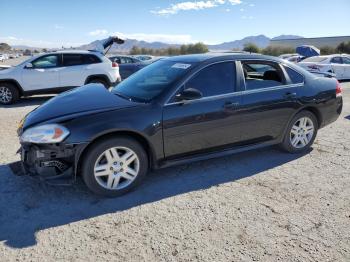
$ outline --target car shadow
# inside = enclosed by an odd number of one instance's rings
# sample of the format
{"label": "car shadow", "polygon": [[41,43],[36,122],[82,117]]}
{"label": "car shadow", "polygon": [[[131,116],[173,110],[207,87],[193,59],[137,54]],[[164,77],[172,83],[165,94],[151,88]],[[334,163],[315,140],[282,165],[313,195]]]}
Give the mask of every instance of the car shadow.
{"label": "car shadow", "polygon": [[42,230],[92,218],[106,214],[113,214],[117,216],[119,212],[149,203],[153,203],[167,198],[199,190],[205,190],[222,184],[229,183],[248,177],[254,176],[262,172],[295,160],[303,156],[303,154],[289,154],[283,153],[273,147],[254,151],[246,152],[230,156],[154,171],[149,174],[143,183],[132,192],[115,199],[104,198],[91,194],[80,179],[72,186],[67,187],[49,186],[28,177],[18,177],[13,175],[8,165],[0,165],[0,241],[13,248],[23,248],[37,244],[35,234]]}
{"label": "car shadow", "polygon": [[6,108],[15,108],[29,106],[38,106],[44,103],[50,99],[54,97],[55,96],[34,96],[32,97],[25,97],[20,99],[15,103],[11,105],[1,105],[1,107]]}

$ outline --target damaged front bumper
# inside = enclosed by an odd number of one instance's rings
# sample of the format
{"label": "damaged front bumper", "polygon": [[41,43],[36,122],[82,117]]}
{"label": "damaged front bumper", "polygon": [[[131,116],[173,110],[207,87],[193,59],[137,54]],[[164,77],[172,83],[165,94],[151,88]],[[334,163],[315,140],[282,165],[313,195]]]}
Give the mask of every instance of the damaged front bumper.
{"label": "damaged front bumper", "polygon": [[57,144],[45,144],[40,145],[34,144],[22,144],[20,149],[18,151],[21,155],[21,168],[15,168],[16,171],[13,170],[16,175],[28,175],[34,177],[52,184],[70,184],[75,181],[77,170],[77,164],[82,151],[85,147],[85,144],[75,144],[71,145]]}

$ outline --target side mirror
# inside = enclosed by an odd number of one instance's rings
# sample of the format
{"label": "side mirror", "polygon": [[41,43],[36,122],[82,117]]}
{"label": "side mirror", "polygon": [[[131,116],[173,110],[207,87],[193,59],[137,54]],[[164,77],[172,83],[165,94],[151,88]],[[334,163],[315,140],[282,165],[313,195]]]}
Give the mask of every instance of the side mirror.
{"label": "side mirror", "polygon": [[33,68],[33,64],[31,63],[26,63],[25,68],[28,69],[32,69]]}
{"label": "side mirror", "polygon": [[182,91],[182,92],[176,95],[175,100],[177,102],[193,100],[202,98],[203,97],[202,93],[198,90],[193,88],[189,88]]}

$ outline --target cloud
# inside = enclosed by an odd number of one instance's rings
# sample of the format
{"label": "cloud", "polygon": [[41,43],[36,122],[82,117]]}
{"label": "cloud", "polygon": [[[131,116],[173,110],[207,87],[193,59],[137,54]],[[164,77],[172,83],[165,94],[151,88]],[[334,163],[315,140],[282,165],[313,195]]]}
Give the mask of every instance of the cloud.
{"label": "cloud", "polygon": [[197,42],[197,41],[193,39],[191,35],[185,34],[155,34],[135,33],[129,34],[118,32],[116,32],[111,35],[115,35],[122,38],[123,39],[134,39],[139,41],[156,42],[162,42],[172,44],[177,44],[192,43]]}
{"label": "cloud", "polygon": [[108,31],[104,29],[98,29],[93,31],[92,31],[88,33],[88,35],[93,36],[106,36],[108,33]]}
{"label": "cloud", "polygon": [[208,0],[206,1],[193,1],[181,2],[176,4],[172,4],[168,7],[163,9],[152,10],[151,13],[158,15],[165,16],[173,15],[176,14],[181,11],[200,10],[217,7],[217,6],[227,4],[235,5],[240,4],[243,2],[240,0]]}
{"label": "cloud", "polygon": [[64,27],[60,25],[56,24],[55,23],[54,27],[57,31],[58,30],[64,29]]}

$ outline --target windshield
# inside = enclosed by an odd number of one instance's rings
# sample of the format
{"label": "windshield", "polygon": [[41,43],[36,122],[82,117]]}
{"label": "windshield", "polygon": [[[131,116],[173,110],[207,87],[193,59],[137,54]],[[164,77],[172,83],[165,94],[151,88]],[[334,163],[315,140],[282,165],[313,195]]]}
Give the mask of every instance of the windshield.
{"label": "windshield", "polygon": [[147,102],[153,99],[160,94],[182,76],[186,73],[193,64],[189,63],[185,63],[177,62],[166,60],[161,60],[147,66],[131,76],[113,88],[112,93],[134,100],[142,101]]}
{"label": "windshield", "polygon": [[321,62],[326,60],[327,58],[328,57],[314,56],[316,57],[312,57],[304,59],[303,62]]}

